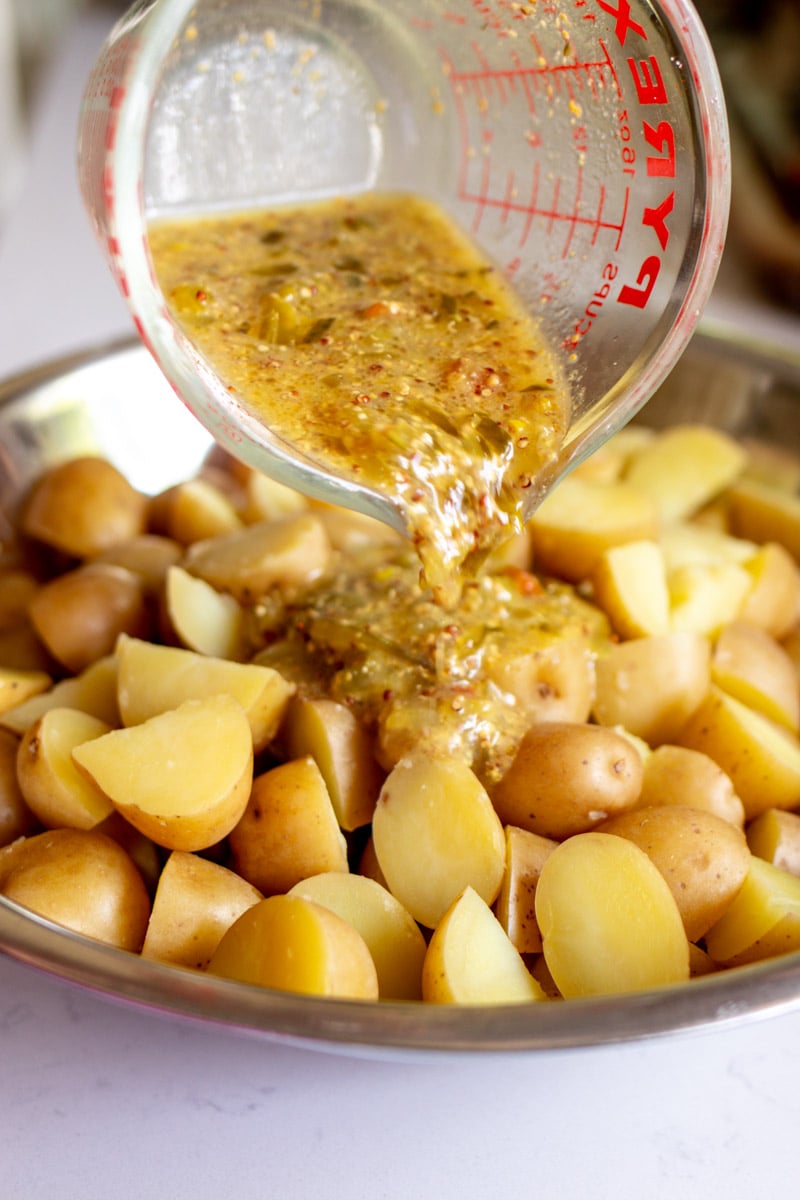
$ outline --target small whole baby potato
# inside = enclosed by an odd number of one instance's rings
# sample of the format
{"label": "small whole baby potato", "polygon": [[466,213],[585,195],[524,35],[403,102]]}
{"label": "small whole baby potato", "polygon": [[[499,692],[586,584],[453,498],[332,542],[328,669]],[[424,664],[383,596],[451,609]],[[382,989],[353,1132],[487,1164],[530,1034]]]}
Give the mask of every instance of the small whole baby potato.
{"label": "small whole baby potato", "polygon": [[744,824],[744,806],[735,791],[730,777],[705,753],[685,747],[665,744],[656,748],[645,760],[642,788],[637,808],[681,805],[710,812],[741,829]]}
{"label": "small whole baby potato", "polygon": [[629,809],[636,803],[641,787],[643,770],[641,757],[630,740],[613,730],[596,725],[549,722],[532,726],[523,737],[511,766],[492,793],[493,804],[503,822],[558,841],[593,828],[613,814]]}
{"label": "small whole baby potato", "polygon": [[78,673],[100,658],[111,653],[120,634],[145,637],[149,631],[150,615],[142,576],[112,564],[89,563],[68,572],[42,586],[29,604],[30,617],[37,633],[54,657],[71,672]]}
{"label": "small whole baby potato", "polygon": [[0,851],[0,890],[4,896],[50,920],[74,931],[126,950],[138,952],[144,939],[150,910],[149,897],[140,873],[129,856],[115,841],[95,831],[56,829],[14,842]]}
{"label": "small whole baby potato", "polygon": [[602,824],[602,831],[626,838],[640,847],[663,875],[677,903],[689,941],[696,942],[721,917],[741,887],[747,875],[751,856],[743,831],[711,813],[680,806],[670,806],[638,810],[617,816]]}
{"label": "small whole baby potato", "polygon": [[29,496],[22,520],[22,529],[28,535],[74,557],[89,557],[144,531],[148,500],[108,461],[98,457],[86,456],[72,459],[52,468],[39,479]]}

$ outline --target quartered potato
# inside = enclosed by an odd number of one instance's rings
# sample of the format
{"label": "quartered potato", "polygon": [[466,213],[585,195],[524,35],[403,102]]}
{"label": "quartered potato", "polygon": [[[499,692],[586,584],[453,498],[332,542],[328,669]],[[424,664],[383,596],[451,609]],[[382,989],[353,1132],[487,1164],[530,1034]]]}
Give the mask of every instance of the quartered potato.
{"label": "quartered potato", "polygon": [[106,794],[116,808],[140,832],[165,848],[194,851],[210,847],[230,833],[246,809],[253,778],[253,746],[250,726],[242,706],[229,695],[214,695],[207,699],[186,701],[176,709],[163,712],[128,729],[114,730],[74,748],[73,757],[79,768]]}
{"label": "quartered potato", "polygon": [[87,776],[79,771],[72,758],[73,749],[109,732],[109,726],[98,718],[74,709],[53,707],[27,729],[20,742],[17,758],[17,779],[28,807],[43,825],[50,828],[92,829],[106,819],[114,809],[107,795]]}

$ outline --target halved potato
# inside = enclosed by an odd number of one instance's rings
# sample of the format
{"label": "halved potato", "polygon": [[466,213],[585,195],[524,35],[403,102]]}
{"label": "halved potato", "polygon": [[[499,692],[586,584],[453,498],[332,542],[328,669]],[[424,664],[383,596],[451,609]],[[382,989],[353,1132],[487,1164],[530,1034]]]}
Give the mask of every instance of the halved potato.
{"label": "halved potato", "polygon": [[658,543],[650,540],[640,540],[613,547],[605,551],[599,560],[592,576],[594,598],[607,614],[616,632],[624,638],[666,634],[670,627],[669,596],[664,555]]}
{"label": "halved potato", "polygon": [[20,705],[30,698],[46,692],[52,682],[51,678],[45,671],[0,667],[0,713],[4,714]]}
{"label": "halved potato", "polygon": [[663,522],[667,523],[682,519],[695,512],[728,487],[742,474],[748,455],[738,442],[721,431],[699,424],[687,424],[672,427],[662,432],[631,459],[625,472],[625,481],[652,499]]}
{"label": "halved potato", "polygon": [[157,714],[177,707],[186,700],[203,698],[224,693],[236,700],[245,712],[251,728],[255,752],[262,750],[276,734],[294,689],[279,673],[268,667],[207,656],[181,648],[164,646],[133,638],[122,637],[117,646],[118,672],[118,700],[121,717],[125,725],[134,726]]}
{"label": "halved potato", "polygon": [[620,726],[654,746],[666,742],[672,742],[705,696],[710,680],[711,645],[701,634],[684,632],[655,637],[641,638],[610,646],[606,652],[598,656],[596,667],[596,694],[593,711],[594,717],[601,725]]}
{"label": "halved potato", "polygon": [[800,805],[800,744],[796,736],[713,685],[676,739],[680,744],[707,754],[728,774],[744,806],[747,821],[770,808],[792,809]]}
{"label": "halved potato", "polygon": [[418,922],[433,929],[464,887],[471,885],[487,903],[493,902],[499,890],[505,866],[505,844],[502,824],[479,780],[462,759],[440,756],[421,750],[402,759],[387,777],[375,808],[372,831],[377,858],[390,890]]}
{"label": "halved potato", "polygon": [[331,910],[297,895],[269,897],[248,908],[225,933],[208,966],[209,973],[253,984],[296,993],[373,1000],[378,1000],[378,977],[372,957],[364,940],[354,927]]}
{"label": "halved potato", "polygon": [[610,548],[628,542],[656,538],[658,530],[658,518],[654,503],[642,491],[624,483],[604,485],[569,475],[548,495],[531,519],[534,560],[538,571],[576,583],[590,578],[603,554]]}
{"label": "halved potato", "polygon": [[205,968],[227,930],[241,914],[263,897],[258,890],[234,872],[221,865],[196,855],[176,850],[171,853],[161,872],[141,953],[143,957],[195,968]]}
{"label": "halved potato", "polygon": [[308,755],[314,759],[324,779],[339,824],[344,830],[351,831],[369,824],[385,776],[374,756],[371,738],[350,710],[333,700],[294,696],[288,705],[283,732],[287,752],[292,759]]}
{"label": "halved potato", "polygon": [[253,747],[249,722],[240,704],[228,695],[219,695],[200,700],[189,700],[174,710],[159,714],[131,728],[115,730],[73,749],[74,762],[103,790],[126,819],[154,842],[167,848],[194,851],[214,845],[234,828],[246,808],[253,777]]}
{"label": "halved potato", "polygon": [[800,879],[753,855],[747,877],[740,891],[719,921],[708,931],[705,940],[708,953],[715,962],[730,966],[754,962],[800,949]]}
{"label": "halved potato", "polygon": [[777,487],[752,480],[742,480],[729,490],[728,499],[729,517],[733,533],[760,543],[776,542],[783,546],[796,561],[800,560],[800,496],[789,494]]}
{"label": "halved potato", "polygon": [[432,936],[425,957],[422,975],[423,998],[429,1002],[441,1004],[500,1004],[527,1003],[546,999],[542,988],[529,972],[519,953],[486,903],[472,888],[467,887],[443,916]]}
{"label": "halved potato", "polygon": [[17,757],[17,772],[19,783],[28,806],[44,826],[51,828],[64,827],[92,830],[114,810],[111,802],[102,790],[90,779],[78,770],[72,758],[72,752],[75,747],[107,733],[110,729],[106,723],[78,710],[60,707],[49,710],[26,731],[21,740]]}
{"label": "halved potato", "polygon": [[21,734],[47,711],[56,707],[77,709],[97,718],[110,726],[117,726],[120,722],[117,700],[117,663],[115,655],[106,655],[94,662],[78,675],[61,680],[45,691],[40,692],[0,714],[0,724],[17,733]]}
{"label": "halved potato", "polygon": [[289,894],[300,896],[330,909],[355,927],[369,948],[377,971],[380,999],[405,1001],[421,999],[423,961],[426,953],[426,942],[418,926],[409,913],[387,889],[374,880],[360,875],[337,872],[327,872],[303,880],[292,888]]}
{"label": "halved potato", "polygon": [[172,629],[185,648],[208,656],[235,660],[239,658],[242,647],[243,614],[240,606],[233,596],[219,592],[203,580],[186,572],[182,567],[175,565],[167,570],[165,585],[165,600],[167,615]]}
{"label": "halved potato", "polygon": [[274,521],[259,522],[228,534],[195,543],[189,549],[184,564],[190,572],[204,579],[218,590],[229,592],[244,604],[253,604],[274,585],[302,586],[318,578],[328,566],[331,555],[330,542],[321,519],[310,511]]}
{"label": "halved potato", "polygon": [[727,624],[721,631],[714,649],[711,666],[712,680],[724,691],[796,733],[800,724],[800,690],[794,665],[779,643],[758,627],[742,621]]}

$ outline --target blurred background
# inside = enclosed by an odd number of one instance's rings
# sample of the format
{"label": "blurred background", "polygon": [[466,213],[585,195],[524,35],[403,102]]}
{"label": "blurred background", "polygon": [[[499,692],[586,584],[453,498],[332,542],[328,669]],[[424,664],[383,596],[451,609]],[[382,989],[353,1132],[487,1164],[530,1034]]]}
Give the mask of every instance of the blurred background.
{"label": "blurred background", "polygon": [[[713,42],[724,84],[732,129],[734,176],[730,233],[719,282],[720,289],[763,298],[765,303],[800,313],[800,0],[695,0]],[[90,10],[97,15],[107,10],[109,24],[128,5],[122,0],[0,0],[0,241],[5,217],[23,182],[29,131],[49,69],[75,22]]]}

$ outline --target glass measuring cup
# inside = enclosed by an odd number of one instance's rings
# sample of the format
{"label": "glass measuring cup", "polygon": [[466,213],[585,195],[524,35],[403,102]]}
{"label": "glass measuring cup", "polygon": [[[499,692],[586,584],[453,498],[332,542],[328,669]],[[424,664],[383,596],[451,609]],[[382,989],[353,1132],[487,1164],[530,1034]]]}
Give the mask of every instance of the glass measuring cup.
{"label": "glass measuring cup", "polygon": [[684,349],[712,287],[723,245],[729,201],[729,153],[723,100],[715,63],[697,14],[686,0],[567,0],[562,4],[498,0],[228,0],[139,0],[113,30],[88,82],[81,117],[78,171],[87,208],[138,330],[178,394],[223,445],[239,457],[314,496],[359,509],[404,529],[404,514],[392,500],[299,454],[233,397],[173,318],[158,287],[148,249],[147,224],[156,217],[281,204],[373,189],[420,192],[448,211],[510,279],[554,349],[572,397],[572,424],[558,460],[531,491],[531,501],[641,408]]}

